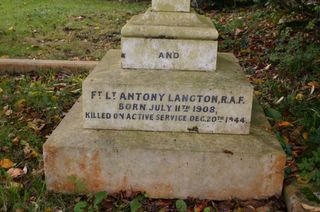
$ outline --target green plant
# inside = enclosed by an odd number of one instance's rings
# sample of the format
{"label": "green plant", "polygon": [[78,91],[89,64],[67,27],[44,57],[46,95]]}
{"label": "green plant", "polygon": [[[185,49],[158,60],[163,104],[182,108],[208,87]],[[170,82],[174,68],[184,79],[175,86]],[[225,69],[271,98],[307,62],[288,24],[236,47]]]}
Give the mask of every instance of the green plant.
{"label": "green plant", "polygon": [[304,157],[298,165],[300,171],[300,175],[301,175],[306,178],[312,182],[313,182],[318,186],[320,186],[320,149],[318,146],[318,149],[312,152],[308,157]]}
{"label": "green plant", "polygon": [[180,199],[178,200],[177,200],[175,204],[176,208],[178,211],[179,212],[186,212],[187,210],[187,205],[185,201]]}
{"label": "green plant", "polygon": [[318,59],[320,55],[320,48],[318,44],[312,42],[308,43],[304,38],[300,36],[296,36],[288,38],[289,34],[287,35],[282,34],[278,40],[278,44],[273,53],[269,57],[270,61],[277,65],[282,75],[287,75],[291,76],[300,77],[307,74],[315,74],[320,72],[320,63]]}
{"label": "green plant", "polygon": [[108,195],[107,192],[99,192],[95,194],[92,194],[92,193],[88,195],[88,199],[85,201],[79,201],[74,207],[74,212],[80,212],[87,211],[89,212],[100,211],[99,206],[102,202],[107,196]]}
{"label": "green plant", "polygon": [[143,195],[139,195],[136,197],[132,200],[131,199],[130,206],[131,212],[135,212],[139,210],[142,206],[141,201],[146,197]]}
{"label": "green plant", "polygon": [[310,188],[306,187],[305,187],[301,189],[301,191],[309,201],[314,201],[312,202],[320,203],[320,199],[315,195],[313,193]]}
{"label": "green plant", "polygon": [[292,1],[284,0],[269,0],[269,2],[273,4],[276,8],[286,13],[287,14],[291,15],[291,20],[284,23],[282,24],[285,26],[290,26],[296,28],[300,28],[303,30],[318,30],[320,26],[320,7],[317,1],[312,1],[290,0]]}

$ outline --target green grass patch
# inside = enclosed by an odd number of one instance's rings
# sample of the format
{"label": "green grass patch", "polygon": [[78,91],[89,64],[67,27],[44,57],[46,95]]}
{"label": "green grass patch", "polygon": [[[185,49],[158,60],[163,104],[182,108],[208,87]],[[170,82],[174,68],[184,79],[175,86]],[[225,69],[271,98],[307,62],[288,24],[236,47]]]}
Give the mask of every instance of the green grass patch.
{"label": "green grass patch", "polygon": [[95,0],[74,0],[70,1],[60,0],[51,1],[47,0],[26,0],[22,1],[18,0],[1,0],[0,5],[0,57],[21,58],[70,59],[96,60],[101,58],[109,48],[118,48],[120,40],[120,32],[121,28],[130,17],[145,10],[149,3],[129,3],[117,1]]}
{"label": "green grass patch", "polygon": [[0,210],[11,211],[21,208],[31,211],[43,211],[47,208],[58,207],[67,208],[66,201],[68,196],[56,194],[49,194],[46,190],[44,179],[42,155],[42,146],[46,138],[58,124],[79,96],[82,81],[87,74],[73,75],[51,72],[42,72],[40,71],[29,75],[11,76],[0,76],[0,159],[8,159],[14,162],[12,169],[21,170],[25,170],[25,173],[15,177],[10,175],[7,168],[0,168]]}

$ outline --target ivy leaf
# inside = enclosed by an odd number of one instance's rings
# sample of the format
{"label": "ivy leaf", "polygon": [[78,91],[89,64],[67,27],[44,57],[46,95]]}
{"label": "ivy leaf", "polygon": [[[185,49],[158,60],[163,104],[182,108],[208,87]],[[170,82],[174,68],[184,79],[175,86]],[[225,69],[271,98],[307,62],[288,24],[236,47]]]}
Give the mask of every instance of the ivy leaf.
{"label": "ivy leaf", "polygon": [[138,196],[131,201],[130,204],[131,212],[135,212],[142,207],[141,200],[143,200],[144,197],[141,195]]}
{"label": "ivy leaf", "polygon": [[205,212],[211,212],[211,209],[208,207],[207,207],[202,211]]}
{"label": "ivy leaf", "polygon": [[298,163],[299,170],[300,169],[303,171],[312,171],[314,168],[314,163],[311,161],[305,158],[303,158],[301,163]]}
{"label": "ivy leaf", "polygon": [[86,211],[84,210],[88,207],[88,203],[84,201],[81,201],[77,203],[74,208],[74,212],[81,212]]}
{"label": "ivy leaf", "polygon": [[103,192],[105,191],[96,193],[94,202],[94,206],[98,206],[107,196],[108,195],[107,192]]}
{"label": "ivy leaf", "polygon": [[175,204],[178,211],[179,212],[186,212],[187,210],[187,205],[184,200],[177,200]]}

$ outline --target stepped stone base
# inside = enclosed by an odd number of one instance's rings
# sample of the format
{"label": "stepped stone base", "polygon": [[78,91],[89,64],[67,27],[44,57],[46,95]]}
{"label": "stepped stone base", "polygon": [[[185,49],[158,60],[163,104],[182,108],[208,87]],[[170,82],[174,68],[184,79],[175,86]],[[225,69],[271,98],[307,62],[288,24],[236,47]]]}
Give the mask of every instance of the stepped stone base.
{"label": "stepped stone base", "polygon": [[250,135],[229,135],[186,133],[152,132],[104,130],[83,129],[83,119],[81,113],[82,103],[78,101],[64,119],[48,139],[43,148],[47,189],[62,192],[71,192],[80,191],[91,192],[103,190],[112,193],[126,190],[146,192],[149,198],[184,198],[191,197],[205,199],[223,200],[233,198],[243,199],[262,198],[281,194],[284,175],[285,155],[278,142],[271,131],[262,109],[254,101],[252,122]]}

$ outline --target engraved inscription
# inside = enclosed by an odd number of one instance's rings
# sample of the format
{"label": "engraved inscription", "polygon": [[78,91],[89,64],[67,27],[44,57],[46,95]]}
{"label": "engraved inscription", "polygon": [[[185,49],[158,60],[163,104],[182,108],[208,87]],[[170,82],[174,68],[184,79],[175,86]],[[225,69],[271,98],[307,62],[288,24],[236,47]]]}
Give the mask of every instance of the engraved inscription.
{"label": "engraved inscription", "polygon": [[164,121],[169,122],[201,122],[214,124],[231,123],[238,125],[242,125],[250,122],[244,114],[238,114],[230,113],[230,115],[220,114],[219,109],[226,107],[228,105],[235,105],[232,107],[243,107],[247,101],[246,97],[241,95],[237,96],[233,95],[222,95],[190,94],[165,93],[141,92],[128,92],[91,90],[90,93],[92,104],[102,104],[106,105],[107,111],[84,111],[84,115],[85,119],[102,119],[124,121],[136,121],[143,120],[147,121],[160,122]]}
{"label": "engraved inscription", "polygon": [[180,56],[181,55],[177,52],[160,52],[158,57],[162,59],[178,59]]}

